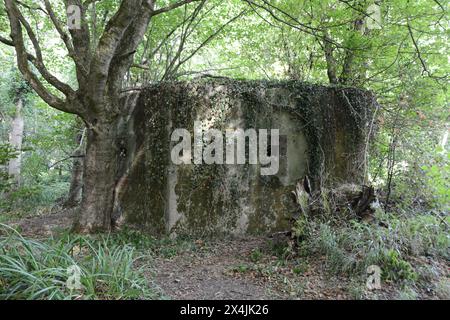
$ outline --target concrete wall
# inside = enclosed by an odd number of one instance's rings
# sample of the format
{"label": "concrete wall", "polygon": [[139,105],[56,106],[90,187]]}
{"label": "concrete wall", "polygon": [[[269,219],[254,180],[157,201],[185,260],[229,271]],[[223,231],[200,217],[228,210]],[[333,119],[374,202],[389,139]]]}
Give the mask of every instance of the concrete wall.
{"label": "concrete wall", "polygon": [[[134,109],[127,131],[128,157],[124,160],[127,179],[120,198],[120,212],[128,222],[138,225],[154,234],[170,233],[177,234],[260,233],[285,229],[292,214],[297,210],[291,192],[299,179],[309,174],[315,188],[321,183],[331,184],[345,182],[361,183],[363,175],[361,162],[366,144],[367,128],[375,101],[370,93],[355,89],[339,89],[294,82],[249,82],[226,80],[201,80],[196,82],[163,84],[147,88],[131,101]],[[260,165],[247,164],[241,165],[199,165],[191,164],[173,165],[169,152],[176,143],[170,140],[174,128],[185,128],[194,135],[194,121],[201,121],[203,127],[219,129],[223,132],[227,129],[280,129],[280,169],[275,176],[260,175]]]}

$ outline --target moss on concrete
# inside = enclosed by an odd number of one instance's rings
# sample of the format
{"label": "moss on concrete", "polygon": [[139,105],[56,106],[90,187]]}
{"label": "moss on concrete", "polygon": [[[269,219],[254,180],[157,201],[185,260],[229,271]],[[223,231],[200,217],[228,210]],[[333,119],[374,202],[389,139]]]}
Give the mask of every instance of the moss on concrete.
{"label": "moss on concrete", "polygon": [[[132,117],[133,129],[130,133],[134,142],[134,152],[128,156],[134,158],[139,150],[143,150],[143,155],[130,170],[127,189],[122,198],[122,208],[128,222],[140,225],[155,234],[170,232],[178,234],[256,233],[280,230],[286,227],[289,218],[295,208],[290,194],[299,175],[309,174],[315,188],[322,184],[332,184],[336,182],[361,183],[364,174],[361,164],[366,140],[367,126],[375,102],[371,93],[353,88],[339,88],[320,86],[293,81],[277,82],[255,81],[237,81],[225,79],[204,79],[192,82],[165,83],[147,88],[141,92]],[[280,127],[280,132],[284,130],[288,140],[297,139],[295,143],[289,142],[288,147],[291,160],[287,158],[288,168],[276,176],[259,176],[258,165],[173,165],[170,160],[170,150],[173,145],[170,141],[171,132],[177,128],[186,128],[193,134],[194,120],[202,120],[205,127],[218,129],[222,131],[239,123],[240,127],[260,129]],[[295,148],[303,147],[303,140],[307,145],[297,154]]]}

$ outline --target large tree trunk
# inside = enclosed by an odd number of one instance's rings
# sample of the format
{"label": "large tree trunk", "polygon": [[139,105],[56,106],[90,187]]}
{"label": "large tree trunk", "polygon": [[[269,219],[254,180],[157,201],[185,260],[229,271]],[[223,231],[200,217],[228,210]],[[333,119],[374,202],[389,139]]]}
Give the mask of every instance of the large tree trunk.
{"label": "large tree trunk", "polygon": [[20,183],[21,161],[21,152],[24,130],[24,122],[22,114],[23,101],[21,97],[19,97],[16,103],[16,107],[14,119],[13,118],[9,142],[11,146],[17,150],[18,152],[17,156],[9,161],[8,171],[9,175],[13,178],[16,188]]}
{"label": "large tree trunk", "polygon": [[85,233],[103,232],[111,230],[112,224],[112,213],[114,204],[115,192],[115,188],[119,157],[117,143],[117,120],[106,121],[102,120],[93,128],[87,128],[87,143],[84,161],[83,186],[82,199],[80,211],[74,225],[74,230],[78,232]]}

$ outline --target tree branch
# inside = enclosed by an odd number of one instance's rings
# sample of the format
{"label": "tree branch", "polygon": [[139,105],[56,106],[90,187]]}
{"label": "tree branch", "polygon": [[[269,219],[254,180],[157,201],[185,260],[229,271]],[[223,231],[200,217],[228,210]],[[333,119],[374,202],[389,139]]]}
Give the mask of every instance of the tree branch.
{"label": "tree branch", "polygon": [[[0,37],[0,42],[6,45],[13,47],[15,47],[14,42],[12,40],[5,38],[1,36]],[[33,55],[27,52],[24,53],[27,55],[28,62],[29,61],[35,65],[36,67],[36,57]]]}
{"label": "tree branch", "polygon": [[409,20],[407,24],[408,31],[414,46],[419,60],[420,61],[423,68],[423,70],[422,74],[427,72],[428,76],[432,76],[431,75],[422,56],[418,45],[414,37],[411,26]]}
{"label": "tree branch", "polygon": [[[124,76],[133,64],[134,59],[134,55],[146,32],[152,16],[153,5],[151,2],[149,5],[142,8],[139,13],[125,31],[123,36],[117,48],[109,70],[108,83],[108,91],[112,93],[119,94],[121,89]],[[121,107],[116,107],[119,112]]]}
{"label": "tree branch", "polygon": [[74,61],[78,71],[82,73],[84,77],[87,76],[87,71],[83,64],[80,60],[79,56],[76,53],[73,45],[68,35],[63,28],[61,24],[58,20],[53,10],[49,0],[44,0],[45,5],[47,12],[46,12],[52,22],[60,37],[64,43],[68,51],[69,55]]}
{"label": "tree branch", "polygon": [[81,12],[81,29],[70,29],[69,32],[71,36],[72,40],[72,45],[74,53],[74,61],[77,67],[77,77],[80,87],[86,86],[91,60],[92,58],[91,43],[89,26],[85,18],[86,10],[87,6],[82,4],[81,0],[65,0],[66,7],[66,11],[69,6],[74,5],[79,7]]}
{"label": "tree branch", "polygon": [[9,39],[5,38],[0,35],[0,42],[2,42],[2,43],[7,45],[10,46],[14,47],[15,46],[13,41]]}
{"label": "tree branch", "polygon": [[18,0],[16,0],[17,3],[22,6],[30,10],[38,10],[44,12],[46,15],[47,13],[43,8],[39,6],[33,7],[29,5]]}
{"label": "tree branch", "polygon": [[110,20],[107,24],[90,63],[89,80],[87,84],[88,96],[87,98],[91,100],[91,105],[101,108],[103,104],[103,93],[106,88],[111,62],[115,55],[119,45],[124,36],[126,30],[144,8],[142,0],[123,0],[117,12]]}
{"label": "tree branch", "polygon": [[15,48],[17,56],[17,61],[19,69],[25,78],[40,97],[49,105],[59,110],[70,113],[77,113],[66,101],[56,96],[49,92],[35,74],[29,69],[28,61],[30,57],[25,48],[22,30],[21,22],[19,18],[21,15],[14,0],[5,0],[5,5],[10,24],[12,42]]}
{"label": "tree branch", "polygon": [[36,54],[36,58],[31,60],[27,58],[28,60],[32,61],[35,66],[47,82],[63,93],[67,96],[74,93],[73,89],[68,85],[62,82],[49,72],[45,65],[43,60],[42,51],[40,45],[34,32],[31,27],[22,14],[16,5],[16,13],[17,17],[20,22],[24,27],[33,45]]}
{"label": "tree branch", "polygon": [[177,8],[193,2],[202,1],[200,0],[183,0],[168,6],[155,10],[152,11],[152,16],[156,16],[156,15],[167,12],[173,10]]}
{"label": "tree branch", "polygon": [[205,46],[213,39],[226,27],[233,22],[239,18],[247,12],[248,11],[244,10],[221,26],[204,41],[194,50],[186,57],[179,61],[177,65],[173,70],[173,74],[175,74],[178,70],[180,66],[192,58],[199,50]]}

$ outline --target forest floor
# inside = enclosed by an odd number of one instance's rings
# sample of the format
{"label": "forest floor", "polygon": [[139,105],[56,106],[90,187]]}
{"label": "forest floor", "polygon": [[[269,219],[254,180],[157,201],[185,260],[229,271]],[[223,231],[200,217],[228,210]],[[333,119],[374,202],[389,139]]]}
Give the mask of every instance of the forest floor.
{"label": "forest floor", "polygon": [[[407,299],[409,292],[392,283],[383,283],[381,290],[370,291],[366,289],[366,279],[332,275],[325,270],[326,263],[323,257],[296,258],[287,260],[276,256],[271,248],[269,239],[264,237],[245,237],[241,238],[213,239],[168,240],[159,244],[157,250],[153,250],[145,262],[151,264],[145,274],[150,286],[159,292],[162,297],[170,299],[343,299]],[[73,212],[63,211],[55,214],[50,214],[18,220],[8,224],[18,227],[24,237],[42,238],[57,234],[69,228],[72,220]],[[449,278],[449,268],[445,261],[429,261],[428,263],[447,279]],[[439,297],[429,289],[423,288],[414,292],[414,299],[435,299]]]}
{"label": "forest floor", "polygon": [[318,264],[314,265],[308,264],[308,269],[301,270],[301,274],[293,272],[293,266],[282,262],[278,257],[267,255],[269,249],[265,238],[247,238],[231,239],[219,241],[204,242],[200,240],[196,241],[197,249],[184,251],[172,257],[159,257],[155,259],[156,281],[168,297],[175,299],[293,299],[297,298],[310,299],[345,299],[350,298],[345,291],[345,282],[340,279],[327,279],[320,270]]}

